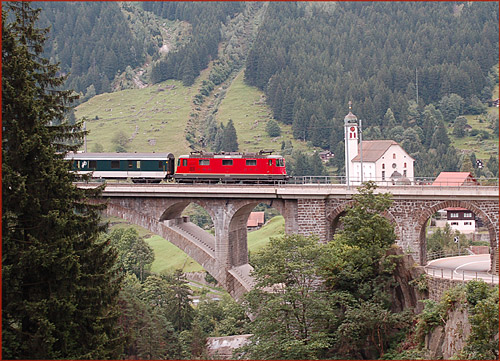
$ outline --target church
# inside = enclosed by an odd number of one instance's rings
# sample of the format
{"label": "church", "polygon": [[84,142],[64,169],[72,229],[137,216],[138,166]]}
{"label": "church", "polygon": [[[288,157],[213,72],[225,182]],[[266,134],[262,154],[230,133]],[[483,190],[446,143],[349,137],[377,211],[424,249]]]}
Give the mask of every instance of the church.
{"label": "church", "polygon": [[359,125],[357,117],[351,111],[351,104],[349,101],[349,112],[344,119],[345,137],[345,163],[347,183],[353,185],[359,185],[363,182],[369,181],[373,181],[382,186],[400,184],[412,184],[414,181],[414,160],[398,143],[393,140],[377,140],[363,141],[359,134]]}

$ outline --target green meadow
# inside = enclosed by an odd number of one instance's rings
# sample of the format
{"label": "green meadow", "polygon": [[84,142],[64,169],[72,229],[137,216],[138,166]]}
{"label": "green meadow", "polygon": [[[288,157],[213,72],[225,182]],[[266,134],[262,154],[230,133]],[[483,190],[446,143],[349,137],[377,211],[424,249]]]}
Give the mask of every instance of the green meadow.
{"label": "green meadow", "polygon": [[[202,73],[193,86],[185,87],[182,82],[171,80],[140,89],[131,89],[98,95],[75,108],[76,119],[86,118],[86,126],[89,133],[87,137],[87,151],[92,151],[96,144],[100,144],[106,152],[115,152],[116,144],[112,139],[122,131],[128,139],[125,149],[130,152],[170,152],[177,156],[188,153],[191,149],[185,137],[188,120],[193,111],[192,97],[196,94],[201,83],[208,75],[208,69]],[[224,98],[215,114],[217,121],[225,124],[232,118],[236,128],[240,151],[257,151],[263,149],[273,149],[279,154],[283,140],[290,140],[294,148],[307,151],[313,149],[306,143],[293,139],[291,126],[280,124],[282,135],[273,139],[266,133],[266,124],[272,117],[272,112],[266,104],[263,92],[255,87],[246,85],[243,81],[243,71],[241,71],[226,90]]]}
{"label": "green meadow", "polygon": [[[452,135],[453,128],[451,126],[449,130],[449,135],[453,145],[458,149],[468,153],[470,152],[474,152],[477,159],[487,160],[492,156],[498,156],[499,142],[498,134],[494,134],[492,129],[489,128],[490,124],[486,121],[480,122],[480,119],[484,119],[484,116],[472,115],[466,115],[465,117],[469,125],[474,129],[487,131],[491,135],[490,139],[482,139],[482,136],[479,134],[475,136],[466,136],[462,138],[458,138]],[[495,107],[490,107],[487,114],[491,114],[498,119],[499,116],[499,109]]]}
{"label": "green meadow", "polygon": [[125,147],[128,152],[171,152],[177,155],[185,152],[189,149],[184,134],[187,119],[190,112],[190,103],[192,88],[185,88],[180,81],[169,80],[165,82],[141,89],[130,89],[112,93],[107,93],[96,96],[76,107],[75,112],[77,119],[86,118],[86,126],[89,133],[87,137],[87,150],[91,151],[97,142],[103,147],[105,152],[114,152],[116,145],[112,140],[118,132],[123,131],[129,140]]}

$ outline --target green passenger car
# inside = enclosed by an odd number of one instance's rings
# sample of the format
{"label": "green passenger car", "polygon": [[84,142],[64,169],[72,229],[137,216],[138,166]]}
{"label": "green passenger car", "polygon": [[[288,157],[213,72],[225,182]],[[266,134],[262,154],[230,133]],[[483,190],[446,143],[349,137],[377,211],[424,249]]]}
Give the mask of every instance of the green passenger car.
{"label": "green passenger car", "polygon": [[73,170],[79,174],[91,174],[92,178],[97,179],[129,179],[136,183],[158,183],[165,179],[169,179],[174,175],[175,169],[175,156],[171,153],[81,153],[68,153],[65,158],[72,161],[73,166]]}

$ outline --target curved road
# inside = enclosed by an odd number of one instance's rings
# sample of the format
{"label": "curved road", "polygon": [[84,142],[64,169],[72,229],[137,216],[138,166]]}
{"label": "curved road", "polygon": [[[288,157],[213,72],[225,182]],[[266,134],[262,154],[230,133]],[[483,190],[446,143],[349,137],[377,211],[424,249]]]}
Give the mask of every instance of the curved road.
{"label": "curved road", "polygon": [[491,262],[489,253],[484,255],[475,255],[452,257],[437,259],[429,262],[425,268],[427,273],[428,274],[437,277],[441,277],[451,279],[467,280],[478,279],[482,279],[489,283],[499,283],[499,277],[490,273],[489,271]]}

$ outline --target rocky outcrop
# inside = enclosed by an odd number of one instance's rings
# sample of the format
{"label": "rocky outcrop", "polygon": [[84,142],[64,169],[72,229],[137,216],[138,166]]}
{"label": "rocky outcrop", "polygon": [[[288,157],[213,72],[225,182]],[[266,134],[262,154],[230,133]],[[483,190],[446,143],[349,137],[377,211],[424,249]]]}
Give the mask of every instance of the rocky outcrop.
{"label": "rocky outcrop", "polygon": [[396,286],[391,288],[392,296],[392,312],[400,312],[406,309],[413,309],[416,313],[420,313],[423,308],[423,304],[420,301],[428,298],[428,289],[425,271],[422,267],[418,265],[410,254],[404,254],[400,247],[394,246],[387,251],[387,256],[396,256],[396,267],[393,274],[396,282]]}
{"label": "rocky outcrop", "polygon": [[448,312],[447,320],[444,326],[438,326],[428,333],[425,339],[425,345],[429,352],[429,359],[450,359],[457,355],[462,350],[471,331],[471,327],[468,319],[469,313],[465,305],[461,304]]}
{"label": "rocky outcrop", "polygon": [[219,337],[207,337],[207,350],[208,356],[214,359],[218,359],[223,360],[228,359],[232,359],[233,351],[241,347],[249,342],[249,338],[253,335],[249,334],[239,335]]}

